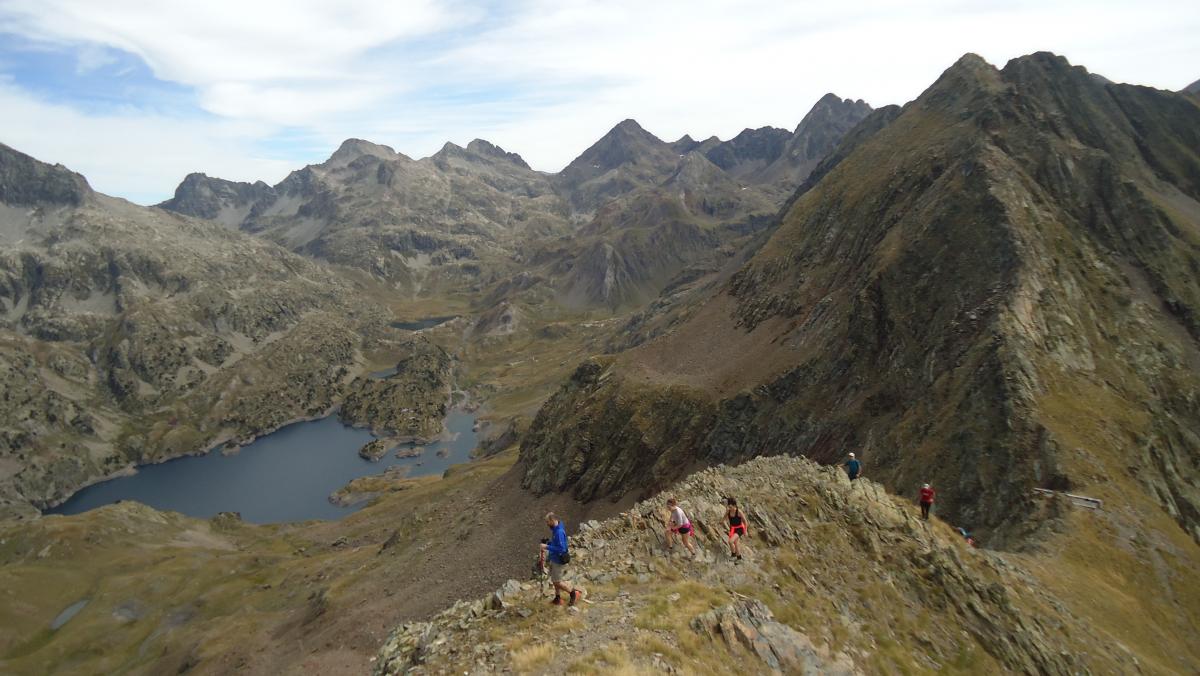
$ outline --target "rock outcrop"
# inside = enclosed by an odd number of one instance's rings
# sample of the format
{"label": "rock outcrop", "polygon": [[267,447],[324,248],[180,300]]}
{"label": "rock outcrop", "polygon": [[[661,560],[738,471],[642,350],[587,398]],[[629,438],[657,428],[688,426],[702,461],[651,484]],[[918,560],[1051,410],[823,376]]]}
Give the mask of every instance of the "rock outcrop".
{"label": "rock outcrop", "polygon": [[340,410],[340,419],[349,424],[368,427],[376,434],[393,437],[392,442],[428,442],[440,436],[449,404],[453,379],[453,359],[445,350],[420,335],[411,335],[401,348],[404,352],[387,378],[359,377],[349,385]]}
{"label": "rock outcrop", "polygon": [[387,441],[382,439],[375,439],[365,444],[358,450],[358,455],[364,459],[374,462],[378,462],[387,454],[390,449]]}
{"label": "rock outcrop", "polygon": [[278,197],[273,188],[264,182],[260,181],[253,183],[231,181],[209,177],[201,172],[187,175],[177,188],[173,197],[157,205],[160,208],[183,214],[217,221],[236,230],[248,218],[255,209],[262,210],[271,206]]}

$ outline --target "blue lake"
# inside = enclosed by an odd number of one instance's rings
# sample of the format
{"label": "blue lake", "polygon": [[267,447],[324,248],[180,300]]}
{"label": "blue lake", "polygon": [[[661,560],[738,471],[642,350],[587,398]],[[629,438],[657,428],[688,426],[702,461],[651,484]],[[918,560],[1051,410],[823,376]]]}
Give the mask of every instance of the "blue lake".
{"label": "blue lake", "polygon": [[446,419],[447,433],[437,442],[425,445],[422,455],[412,458],[396,458],[394,449],[378,462],[370,462],[357,455],[360,447],[375,437],[369,431],[345,426],[335,416],[292,424],[249,444],[235,454],[222,455],[218,448],[204,455],[184,457],[157,464],[141,466],[135,475],[116,478],[82,489],[60,505],[45,511],[49,514],[75,514],[121,500],[133,500],[158,508],[207,519],[219,512],[240,512],[244,520],[255,523],[275,523],[315,519],[336,520],[364,506],[340,507],[328,502],[328,495],[355,478],[380,473],[392,465],[410,466],[409,478],[442,473],[448,467],[468,461],[477,443],[474,414],[453,410]]}

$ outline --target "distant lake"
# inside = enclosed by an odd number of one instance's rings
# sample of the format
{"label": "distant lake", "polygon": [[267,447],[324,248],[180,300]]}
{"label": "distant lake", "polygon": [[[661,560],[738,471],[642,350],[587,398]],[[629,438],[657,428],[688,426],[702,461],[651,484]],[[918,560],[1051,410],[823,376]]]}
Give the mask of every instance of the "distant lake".
{"label": "distant lake", "polygon": [[[356,452],[375,437],[368,431],[343,425],[334,415],[319,420],[292,424],[252,442],[233,455],[222,455],[218,448],[204,455],[184,457],[157,464],[140,466],[135,475],[115,478],[80,490],[59,506],[45,511],[49,514],[75,514],[120,500],[134,500],[159,509],[179,512],[204,519],[221,512],[240,512],[244,520],[255,523],[275,523],[316,519],[337,520],[364,506],[340,507],[328,502],[329,495],[355,478],[383,472],[386,468],[398,465],[410,466],[409,478],[443,473],[448,467],[468,461],[477,441],[475,415],[454,409],[446,418],[447,434],[438,442],[427,444],[421,457],[396,458],[394,449],[378,462],[365,461]],[[437,457],[440,449],[446,449],[446,457]]]}
{"label": "distant lake", "polygon": [[443,316],[441,317],[433,317],[412,321],[397,321],[390,324],[391,327],[412,331],[419,331],[433,327],[457,318],[457,316]]}

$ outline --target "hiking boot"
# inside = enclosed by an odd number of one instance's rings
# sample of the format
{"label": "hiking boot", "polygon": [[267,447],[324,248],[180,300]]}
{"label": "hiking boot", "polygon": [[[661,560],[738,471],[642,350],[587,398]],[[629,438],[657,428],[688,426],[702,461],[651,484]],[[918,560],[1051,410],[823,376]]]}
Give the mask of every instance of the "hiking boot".
{"label": "hiking boot", "polygon": [[563,604],[562,598],[560,596],[556,596],[550,603],[553,605],[560,606]]}
{"label": "hiking boot", "polygon": [[570,594],[570,599],[568,603],[569,606],[574,606],[578,598],[579,594],[578,590],[573,590]]}

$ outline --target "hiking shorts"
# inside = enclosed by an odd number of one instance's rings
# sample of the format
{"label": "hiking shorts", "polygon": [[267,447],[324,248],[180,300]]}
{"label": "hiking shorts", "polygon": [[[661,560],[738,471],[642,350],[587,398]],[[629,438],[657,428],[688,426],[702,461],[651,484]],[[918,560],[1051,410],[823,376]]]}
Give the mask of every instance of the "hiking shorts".
{"label": "hiking shorts", "polygon": [[552,561],[548,561],[549,574],[551,581],[556,583],[564,581],[563,580],[565,564],[557,563]]}

